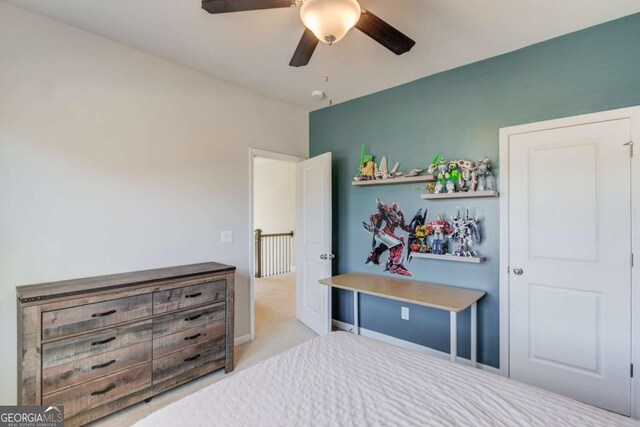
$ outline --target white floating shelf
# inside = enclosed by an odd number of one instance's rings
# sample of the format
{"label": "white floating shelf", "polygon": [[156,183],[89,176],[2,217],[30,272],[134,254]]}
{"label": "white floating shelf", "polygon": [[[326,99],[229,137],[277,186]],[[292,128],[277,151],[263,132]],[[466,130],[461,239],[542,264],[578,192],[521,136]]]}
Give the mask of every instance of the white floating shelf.
{"label": "white floating shelf", "polygon": [[418,183],[433,182],[437,179],[432,175],[417,175],[419,176],[405,177],[399,177],[384,179],[370,180],[356,181],[352,181],[352,186],[362,186],[385,185],[392,185],[412,183]]}
{"label": "white floating shelf", "polygon": [[485,191],[463,192],[446,193],[430,194],[422,194],[421,198],[426,200],[445,199],[469,198],[492,197],[499,197],[499,192],[492,190],[490,191]]}
{"label": "white floating shelf", "polygon": [[457,262],[474,263],[478,264],[486,261],[486,257],[468,257],[456,256],[448,254],[442,255],[437,254],[425,253],[412,252],[411,257],[428,259],[432,259]]}

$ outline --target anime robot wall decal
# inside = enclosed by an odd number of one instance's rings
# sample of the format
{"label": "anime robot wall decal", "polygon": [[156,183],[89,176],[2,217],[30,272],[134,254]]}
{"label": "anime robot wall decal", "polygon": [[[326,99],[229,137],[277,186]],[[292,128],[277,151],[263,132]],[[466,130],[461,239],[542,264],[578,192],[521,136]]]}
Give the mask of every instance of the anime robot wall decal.
{"label": "anime robot wall decal", "polygon": [[413,230],[405,221],[404,215],[397,203],[390,205],[385,204],[378,198],[376,198],[377,206],[377,212],[371,215],[368,222],[363,222],[363,228],[372,235],[372,249],[365,263],[366,264],[380,265],[380,259],[383,253],[389,250],[389,255],[386,264],[385,270],[391,273],[412,276],[412,273],[406,269],[402,262],[402,257],[405,245],[405,238],[396,234],[396,228],[409,233]]}
{"label": "anime robot wall decal", "polygon": [[481,239],[478,224],[478,218],[469,218],[469,213],[467,208],[465,217],[460,216],[460,209],[458,209],[456,216],[452,217],[451,223],[452,229],[449,235],[450,239],[459,241],[459,242],[453,254],[455,256],[462,256],[466,257],[477,256],[476,252],[471,249],[474,244],[479,243]]}

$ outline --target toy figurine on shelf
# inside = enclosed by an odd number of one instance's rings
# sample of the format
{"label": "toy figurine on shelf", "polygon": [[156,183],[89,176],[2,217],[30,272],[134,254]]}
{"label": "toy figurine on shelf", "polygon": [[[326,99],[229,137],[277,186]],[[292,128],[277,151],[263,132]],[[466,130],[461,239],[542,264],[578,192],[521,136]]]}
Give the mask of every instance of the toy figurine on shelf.
{"label": "toy figurine on shelf", "polygon": [[446,188],[448,193],[452,193],[456,191],[455,183],[458,182],[458,189],[460,186],[461,176],[459,170],[457,161],[452,161],[448,163],[447,175],[447,179]]}
{"label": "toy figurine on shelf", "polygon": [[480,235],[477,218],[470,218],[469,213],[467,208],[465,217],[462,217],[460,213],[460,209],[458,209],[456,216],[452,217],[451,224],[452,230],[448,237],[459,242],[453,254],[454,256],[467,257],[477,256],[477,253],[470,248],[475,244],[480,243]]}
{"label": "toy figurine on shelf", "polygon": [[447,183],[449,177],[448,166],[447,162],[444,158],[440,158],[440,154],[437,154],[428,168],[428,174],[434,174],[437,170],[437,182],[434,189],[434,193],[438,194],[443,192]]}
{"label": "toy figurine on shelf", "polygon": [[375,174],[376,166],[373,160],[373,156],[370,154],[365,154],[365,148],[364,144],[362,144],[360,161],[357,174],[354,178],[354,181],[375,180]]}
{"label": "toy figurine on shelf", "polygon": [[477,166],[478,182],[478,191],[492,191],[495,189],[495,185],[493,175],[491,171],[491,163],[489,159],[485,155],[485,158],[479,161]]}
{"label": "toy figurine on shelf", "polygon": [[419,175],[424,169],[419,169],[415,168],[401,174],[401,176],[406,177],[414,177]]}
{"label": "toy figurine on shelf", "polygon": [[465,160],[458,160],[458,165],[462,171],[461,176],[461,184],[459,187],[459,191],[467,191],[472,192],[476,191],[478,183],[477,174],[477,167],[476,163],[471,161]]}
{"label": "toy figurine on shelf", "polygon": [[363,228],[372,235],[372,249],[365,263],[366,264],[380,265],[380,259],[382,254],[388,250],[389,254],[386,263],[385,271],[389,271],[390,273],[408,276],[412,276],[412,273],[406,269],[402,262],[402,257],[405,245],[405,241],[404,236],[397,236],[396,229],[410,233],[412,232],[410,226],[406,224],[403,212],[395,202],[389,206],[376,197],[377,207],[376,213],[371,215],[368,222],[363,222]]}
{"label": "toy figurine on shelf", "polygon": [[375,178],[378,179],[388,179],[390,176],[388,171],[387,160],[386,155],[381,158],[380,164],[376,171],[375,172]]}
{"label": "toy figurine on shelf", "polygon": [[426,183],[425,187],[427,192],[430,194],[433,194],[435,190],[435,183],[429,182],[431,183]]}
{"label": "toy figurine on shelf", "polygon": [[397,170],[399,170],[400,162],[396,162],[390,172],[390,177],[393,178],[394,178],[403,174]]}
{"label": "toy figurine on shelf", "polygon": [[442,255],[447,253],[447,243],[445,239],[445,234],[450,234],[452,230],[451,230],[449,222],[445,219],[441,218],[440,214],[437,214],[436,219],[427,221],[428,232],[432,235],[431,246],[431,253],[436,254],[440,254]]}
{"label": "toy figurine on shelf", "polygon": [[361,169],[361,180],[375,180],[375,172],[376,166],[373,160],[373,156],[367,155],[363,158],[365,159],[363,165]]}
{"label": "toy figurine on shelf", "polygon": [[409,262],[411,259],[411,254],[415,252],[418,253],[428,253],[430,248],[427,243],[428,229],[426,222],[426,218],[428,214],[428,210],[425,210],[424,215],[420,208],[410,223],[411,232],[408,239],[408,250],[406,258]]}

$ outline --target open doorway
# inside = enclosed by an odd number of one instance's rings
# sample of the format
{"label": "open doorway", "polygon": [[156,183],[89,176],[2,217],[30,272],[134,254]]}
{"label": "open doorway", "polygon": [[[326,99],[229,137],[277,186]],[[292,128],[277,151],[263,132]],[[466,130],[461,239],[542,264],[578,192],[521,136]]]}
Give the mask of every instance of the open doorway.
{"label": "open doorway", "polygon": [[251,309],[251,339],[267,337],[271,335],[277,335],[279,330],[290,328],[296,321],[296,245],[296,165],[302,158],[257,150],[251,150],[251,179],[252,229],[253,237],[252,246]]}

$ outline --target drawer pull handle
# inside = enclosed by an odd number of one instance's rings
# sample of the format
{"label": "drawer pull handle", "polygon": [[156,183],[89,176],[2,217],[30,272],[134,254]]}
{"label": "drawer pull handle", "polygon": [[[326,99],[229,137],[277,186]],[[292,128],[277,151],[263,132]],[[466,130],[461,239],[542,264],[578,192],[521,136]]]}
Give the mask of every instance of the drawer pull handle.
{"label": "drawer pull handle", "polygon": [[108,316],[113,314],[117,312],[117,310],[113,309],[115,310],[110,310],[106,312],[100,313],[95,313],[91,315],[92,318],[96,318]]}
{"label": "drawer pull handle", "polygon": [[114,336],[103,340],[97,341],[92,342],[91,345],[93,346],[105,344],[115,340],[117,338]]}
{"label": "drawer pull handle", "polygon": [[196,355],[184,359],[184,362],[188,362],[193,361],[197,359],[202,355],[200,354],[196,354]]}
{"label": "drawer pull handle", "polygon": [[202,315],[203,314],[199,314],[197,315],[185,318],[184,320],[186,321],[190,321],[195,320],[201,317]]}
{"label": "drawer pull handle", "polygon": [[113,359],[109,361],[108,362],[92,366],[91,369],[99,369],[107,367],[115,363],[116,363],[116,359]]}
{"label": "drawer pull handle", "polygon": [[195,339],[201,336],[201,333],[197,333],[197,334],[190,336],[184,338],[185,341]]}
{"label": "drawer pull handle", "polygon": [[195,298],[201,296],[202,294],[201,292],[197,292],[197,293],[185,295],[185,298]]}
{"label": "drawer pull handle", "polygon": [[116,388],[116,384],[114,383],[110,383],[112,384],[107,385],[104,389],[95,391],[91,393],[91,396],[101,395],[107,393],[112,390]]}

